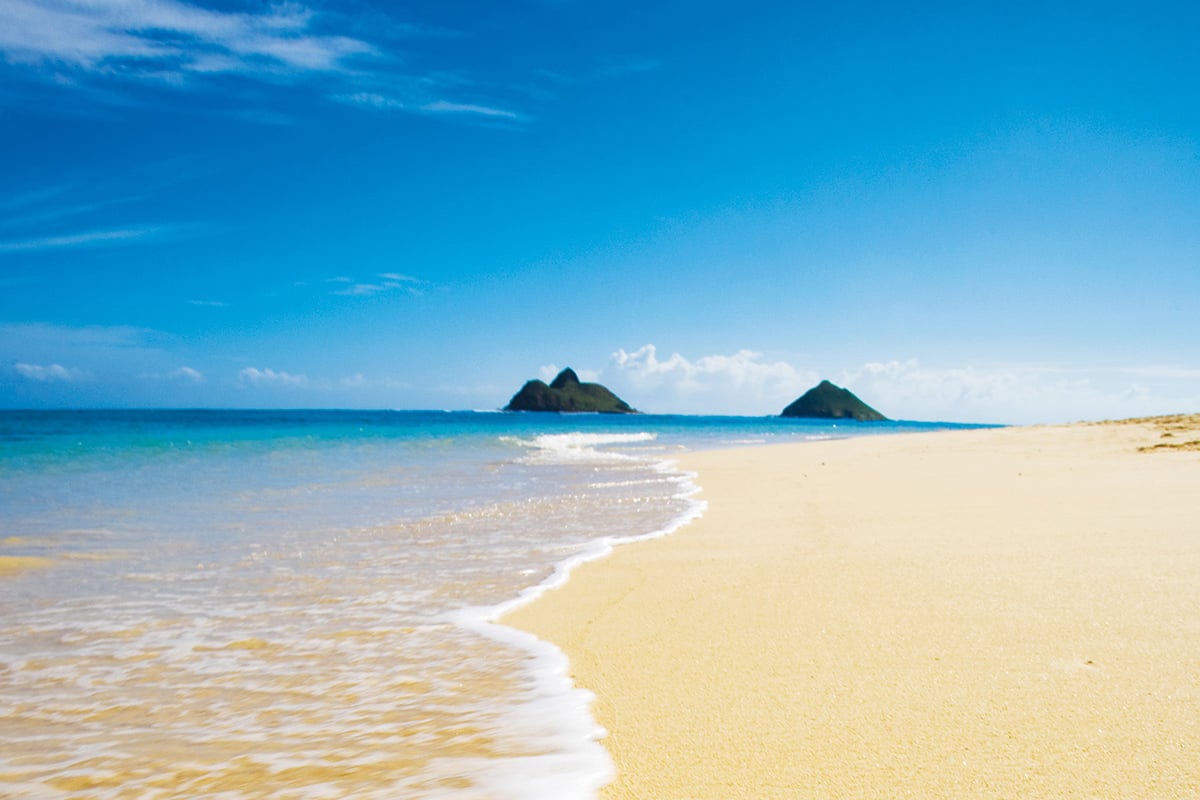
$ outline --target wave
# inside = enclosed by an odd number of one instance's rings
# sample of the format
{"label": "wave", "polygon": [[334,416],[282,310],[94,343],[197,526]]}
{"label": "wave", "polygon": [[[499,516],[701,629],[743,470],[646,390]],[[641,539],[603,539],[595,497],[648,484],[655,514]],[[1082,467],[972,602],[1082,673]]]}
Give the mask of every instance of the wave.
{"label": "wave", "polygon": [[546,464],[606,463],[644,460],[637,456],[603,448],[651,442],[657,440],[657,434],[650,432],[618,433],[589,433],[576,431],[569,433],[539,434],[530,438],[511,436],[500,436],[501,441],[526,448],[530,451],[521,461],[525,463]]}

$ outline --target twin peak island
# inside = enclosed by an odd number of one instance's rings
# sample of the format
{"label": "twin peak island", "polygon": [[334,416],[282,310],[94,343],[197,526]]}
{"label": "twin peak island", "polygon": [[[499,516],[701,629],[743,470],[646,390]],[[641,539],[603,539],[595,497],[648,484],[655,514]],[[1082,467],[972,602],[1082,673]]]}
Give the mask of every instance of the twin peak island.
{"label": "twin peak island", "polygon": [[[575,372],[569,367],[562,370],[549,385],[538,379],[530,380],[514,395],[504,410],[509,411],[616,413],[623,414],[634,414],[638,412],[608,389],[597,383],[581,382]],[[780,416],[786,417],[832,419],[853,419],[857,421],[886,421],[886,417],[863,402],[850,391],[823,380],[784,409]]]}

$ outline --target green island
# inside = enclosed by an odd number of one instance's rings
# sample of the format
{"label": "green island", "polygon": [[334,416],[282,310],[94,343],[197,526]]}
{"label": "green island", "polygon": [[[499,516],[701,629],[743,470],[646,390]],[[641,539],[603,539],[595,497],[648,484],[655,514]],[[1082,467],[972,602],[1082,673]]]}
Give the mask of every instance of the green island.
{"label": "green island", "polygon": [[821,383],[811,389],[784,409],[780,416],[786,417],[832,419],[853,419],[857,421],[888,421],[885,416],[868,405],[847,389],[839,387],[827,380],[822,380]]}
{"label": "green island", "polygon": [[611,413],[630,414],[638,412],[601,384],[582,382],[571,368],[567,367],[561,371],[549,385],[538,379],[530,380],[512,397],[504,411],[571,412]]}

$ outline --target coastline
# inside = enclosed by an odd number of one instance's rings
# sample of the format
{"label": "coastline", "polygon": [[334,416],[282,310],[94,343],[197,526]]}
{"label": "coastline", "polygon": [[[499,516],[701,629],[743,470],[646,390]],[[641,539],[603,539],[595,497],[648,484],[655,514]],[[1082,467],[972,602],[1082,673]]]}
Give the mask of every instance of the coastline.
{"label": "coastline", "polygon": [[577,567],[568,581],[501,620],[550,641],[567,653],[574,682],[597,696],[592,708],[618,772],[600,797],[1057,797],[1062,796],[1185,797],[1200,791],[1200,656],[1195,608],[1200,607],[1200,530],[1189,499],[1200,484],[1200,461],[1193,452],[1138,452],[1171,441],[1157,422],[1001,429],[887,436],[695,453],[682,459],[681,468],[696,472],[708,512],[670,537],[644,541]]}

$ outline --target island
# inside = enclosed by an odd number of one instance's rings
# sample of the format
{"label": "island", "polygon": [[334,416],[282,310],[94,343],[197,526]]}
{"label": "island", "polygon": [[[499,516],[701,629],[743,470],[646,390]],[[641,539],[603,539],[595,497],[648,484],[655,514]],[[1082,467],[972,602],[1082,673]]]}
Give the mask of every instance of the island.
{"label": "island", "polygon": [[860,422],[873,421],[887,421],[886,417],[866,404],[850,391],[835,385],[827,380],[822,380],[820,384],[811,389],[784,409],[781,416],[786,417],[832,419],[853,419]]}
{"label": "island", "polygon": [[601,384],[581,382],[572,368],[568,367],[561,371],[549,385],[538,379],[530,380],[512,397],[504,411],[572,412],[612,413],[631,414],[638,412]]}

